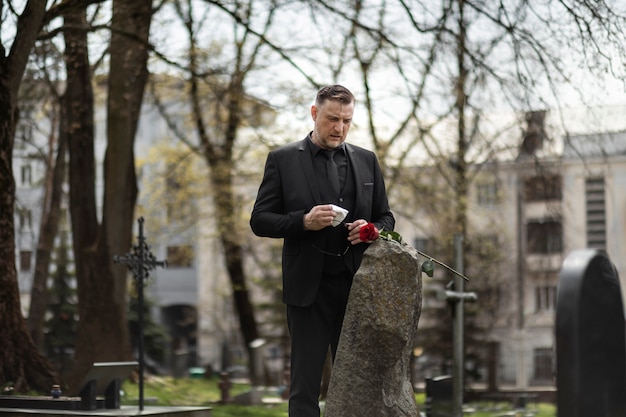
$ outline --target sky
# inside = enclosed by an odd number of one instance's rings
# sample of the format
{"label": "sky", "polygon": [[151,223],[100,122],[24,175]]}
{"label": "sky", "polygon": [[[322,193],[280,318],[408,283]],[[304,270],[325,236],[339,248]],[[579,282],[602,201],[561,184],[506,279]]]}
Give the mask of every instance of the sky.
{"label": "sky", "polygon": [[[343,32],[347,29],[342,19],[330,18],[318,8],[319,14],[308,13],[308,9],[301,5],[277,17],[289,24],[277,24],[274,31],[267,34],[281,44],[291,47],[309,46],[308,53],[294,58],[319,83],[338,81],[352,89],[360,101],[355,110],[355,133],[353,136],[357,142],[367,145],[358,131],[364,132],[368,121],[363,103],[364,100],[362,82],[358,68],[351,62],[337,72],[337,77],[333,78],[333,68],[339,67]],[[293,139],[303,136],[311,126],[309,110],[316,90],[301,74],[288,64],[278,61],[278,55],[268,50],[264,69],[253,74],[248,85],[249,91],[272,104],[281,112],[278,120],[288,130],[294,130]],[[558,100],[535,106],[555,109],[560,106],[564,109],[582,109],[586,103],[597,108],[626,106],[626,88],[623,80],[619,80],[607,72],[604,80],[592,75],[583,66],[572,66],[572,85],[583,90],[582,96],[570,85],[558,86]],[[375,123],[382,134],[390,134],[409,111],[407,97],[402,94],[406,82],[392,66],[391,56],[380,62],[370,81],[371,92],[375,100]],[[213,66],[227,62],[226,58],[232,51],[226,42],[220,50],[210,44],[231,37],[235,33],[241,34],[227,14],[214,8],[205,9],[206,3],[196,2],[196,23],[205,22],[199,37],[200,45],[212,51]],[[185,35],[180,23],[171,10],[159,14],[152,27],[152,42],[161,53],[179,54],[185,51]],[[443,60],[430,83],[432,91],[445,94],[450,87],[447,71],[453,70],[454,63]],[[408,23],[387,10],[388,17],[397,27],[391,27],[397,37],[397,42],[420,47],[411,37],[415,32],[409,32],[401,28]],[[494,101],[484,108],[496,116],[511,113],[505,101],[505,92],[491,99]],[[449,103],[435,98],[422,108],[419,117],[426,119],[448,107]],[[414,71],[407,75],[414,93],[420,81],[420,63],[416,58],[415,66],[408,65],[406,71]],[[579,123],[580,118],[568,122],[562,128],[579,133],[597,125],[593,123]],[[12,36],[11,25],[3,25],[1,37],[6,47],[9,44]],[[107,45],[101,34],[90,37],[98,52]],[[255,28],[260,31],[262,18],[268,14],[265,9],[255,14]],[[417,11],[416,17],[434,20],[434,13],[426,9]],[[626,118],[618,117],[606,128],[612,130],[626,129],[619,121]],[[486,29],[478,24],[471,35],[477,40],[488,33],[479,31]],[[365,23],[375,26],[376,8],[368,9],[369,17]],[[360,52],[366,54],[371,42],[363,40]],[[614,51],[615,65],[623,65],[623,58]],[[626,68],[616,67],[616,76],[625,77]],[[153,64],[156,60],[152,60],[152,71],[158,71],[165,67]],[[388,7],[398,7],[399,2],[389,1]],[[478,100],[481,92],[475,92],[473,100]],[[435,0],[424,0],[425,3],[439,4]],[[404,39],[402,33],[414,33]],[[375,1],[366,1],[365,4],[374,5]],[[418,10],[417,2],[410,3]],[[515,0],[508,0],[506,3],[513,4]]]}

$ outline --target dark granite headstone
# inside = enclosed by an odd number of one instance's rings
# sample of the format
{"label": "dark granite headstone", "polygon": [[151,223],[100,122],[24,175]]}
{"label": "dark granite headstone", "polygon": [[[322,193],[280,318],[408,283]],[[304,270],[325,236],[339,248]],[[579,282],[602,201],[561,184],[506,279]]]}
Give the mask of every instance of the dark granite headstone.
{"label": "dark granite headstone", "polygon": [[454,415],[453,408],[453,380],[452,376],[446,375],[425,379],[425,393],[426,397],[425,404],[425,412],[427,417],[451,417]]}
{"label": "dark granite headstone", "polygon": [[626,360],[625,319],[618,273],[606,254],[602,251],[587,249],[572,252],[565,260],[560,273],[557,300],[556,325],[557,391],[557,408],[559,417],[626,417]]}
{"label": "dark granite headstone", "polygon": [[92,410],[100,408],[97,397],[104,397],[103,409],[119,409],[121,404],[120,401],[120,391],[122,382],[137,368],[139,362],[130,361],[128,362],[95,362],[85,377],[79,394],[81,398],[81,409],[86,410]]}

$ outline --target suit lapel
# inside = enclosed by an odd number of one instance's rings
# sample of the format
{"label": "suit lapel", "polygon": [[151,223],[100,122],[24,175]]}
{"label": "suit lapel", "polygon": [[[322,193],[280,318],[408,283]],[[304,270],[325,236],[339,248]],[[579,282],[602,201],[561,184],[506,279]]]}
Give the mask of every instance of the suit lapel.
{"label": "suit lapel", "polygon": [[360,169],[360,161],[353,147],[346,143],[345,144],[346,154],[349,159],[349,169],[351,169],[354,180],[355,190],[355,203],[354,214],[356,215],[360,212],[361,206],[359,203],[363,201],[362,191],[362,187],[363,179],[360,173],[364,172]]}
{"label": "suit lapel", "polygon": [[298,148],[298,159],[304,173],[305,180],[309,187],[313,197],[317,204],[321,204],[321,196],[318,184],[317,184],[315,171],[307,144],[308,136],[300,144]]}

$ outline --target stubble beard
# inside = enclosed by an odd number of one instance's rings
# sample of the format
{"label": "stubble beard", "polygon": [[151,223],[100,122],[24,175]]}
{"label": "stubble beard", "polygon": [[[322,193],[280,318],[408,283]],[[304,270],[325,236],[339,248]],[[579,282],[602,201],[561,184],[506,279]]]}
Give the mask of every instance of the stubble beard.
{"label": "stubble beard", "polygon": [[316,129],[313,130],[312,138],[314,143],[321,148],[331,150],[339,148],[345,140],[343,140],[343,136],[340,136],[340,140],[336,141],[332,139],[326,139],[325,141]]}

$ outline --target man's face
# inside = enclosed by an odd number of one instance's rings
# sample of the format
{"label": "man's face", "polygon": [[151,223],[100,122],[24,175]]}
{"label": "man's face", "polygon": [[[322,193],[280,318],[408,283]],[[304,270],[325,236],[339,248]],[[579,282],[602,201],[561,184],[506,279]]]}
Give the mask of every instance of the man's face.
{"label": "man's face", "polygon": [[354,103],[346,104],[333,100],[327,100],[318,107],[314,105],[311,108],[311,114],[314,121],[314,126],[312,138],[313,142],[318,146],[324,149],[334,149],[340,146],[346,139],[351,124],[354,108]]}

